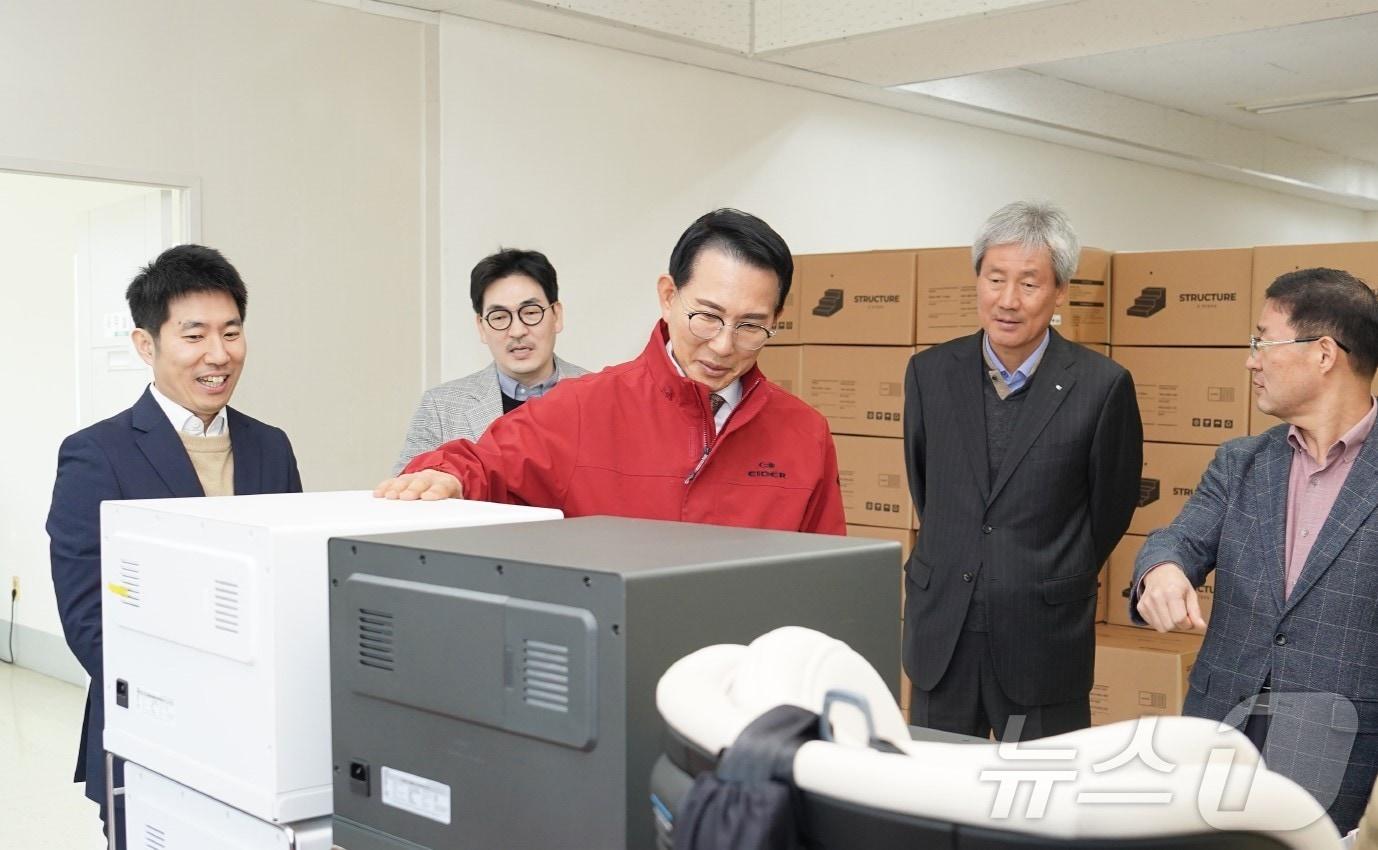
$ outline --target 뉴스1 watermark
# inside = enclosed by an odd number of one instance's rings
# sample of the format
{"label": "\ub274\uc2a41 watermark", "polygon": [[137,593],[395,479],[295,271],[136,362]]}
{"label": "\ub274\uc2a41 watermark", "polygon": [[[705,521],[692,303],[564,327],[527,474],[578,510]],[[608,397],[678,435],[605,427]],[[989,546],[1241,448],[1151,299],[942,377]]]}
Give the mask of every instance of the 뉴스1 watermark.
{"label": "\ub274\uc2a41 watermark", "polygon": [[[1310,793],[1324,810],[1336,797],[1357,728],[1357,711],[1349,700],[1336,694],[1271,692],[1263,699],[1245,699],[1194,749],[1175,740],[1175,759],[1163,756],[1155,745],[1160,725],[1170,725],[1175,718],[1143,717],[1135,721],[1130,739],[1091,761],[1079,757],[1079,747],[1066,739],[1020,742],[1025,717],[1011,716],[1004,740],[996,747],[997,758],[1009,767],[981,769],[978,781],[996,785],[989,815],[994,820],[1044,819],[1058,787],[1078,784],[1073,801],[1076,806],[1132,805],[1150,807],[1179,807],[1190,799],[1203,824],[1217,830],[1286,831],[1307,827],[1318,817],[1310,807],[1248,807],[1249,799],[1263,764],[1231,729],[1242,728],[1250,715],[1267,715],[1270,724],[1265,751],[1268,772],[1287,777]],[[1116,771],[1123,773],[1123,782],[1115,782]],[[1014,808],[1022,799],[1023,812]]]}

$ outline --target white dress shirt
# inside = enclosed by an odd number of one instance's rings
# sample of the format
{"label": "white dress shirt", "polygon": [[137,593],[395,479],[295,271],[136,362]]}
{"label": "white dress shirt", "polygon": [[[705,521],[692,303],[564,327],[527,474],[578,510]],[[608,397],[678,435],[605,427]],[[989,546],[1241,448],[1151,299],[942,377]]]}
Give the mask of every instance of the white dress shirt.
{"label": "white dress shirt", "polygon": [[216,415],[208,426],[195,414],[182,407],[163,394],[153,383],[148,386],[153,397],[168,418],[174,430],[182,434],[199,437],[216,437],[229,434],[228,422],[224,406]]}
{"label": "white dress shirt", "polygon": [[[723,403],[714,416],[715,430],[720,432],[735,407],[740,403],[742,396],[742,391],[740,379],[734,379],[731,384],[714,392],[723,399]],[[671,343],[667,342],[666,349],[667,355],[680,377],[688,377],[674,357]]]}

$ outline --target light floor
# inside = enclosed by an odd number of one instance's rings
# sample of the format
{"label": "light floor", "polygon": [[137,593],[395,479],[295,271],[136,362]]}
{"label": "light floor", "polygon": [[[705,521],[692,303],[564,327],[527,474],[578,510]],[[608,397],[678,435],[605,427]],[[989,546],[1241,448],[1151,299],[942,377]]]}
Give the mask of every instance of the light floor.
{"label": "light floor", "polygon": [[7,850],[96,850],[104,846],[96,804],[85,799],[80,786],[71,780],[83,713],[84,691],[75,686],[20,667],[0,663],[0,848]]}

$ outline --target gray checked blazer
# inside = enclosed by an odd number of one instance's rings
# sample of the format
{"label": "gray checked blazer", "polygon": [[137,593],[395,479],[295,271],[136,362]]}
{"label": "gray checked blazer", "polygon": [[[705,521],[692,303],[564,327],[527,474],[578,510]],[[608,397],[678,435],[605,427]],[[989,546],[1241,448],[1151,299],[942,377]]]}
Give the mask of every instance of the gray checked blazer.
{"label": "gray checked blazer", "polygon": [[[1284,600],[1286,509],[1292,455],[1285,424],[1260,435],[1229,441],[1220,447],[1191,498],[1170,526],[1150,534],[1137,558],[1133,588],[1151,566],[1170,561],[1180,564],[1193,585],[1199,586],[1214,569],[1214,604],[1203,645],[1192,671],[1183,713],[1229,722],[1242,729],[1254,697],[1270,676],[1273,707],[1265,756],[1267,763],[1307,788],[1327,807],[1342,833],[1356,825],[1378,772],[1378,513],[1378,430],[1364,443],[1290,595]],[[1136,622],[1142,622],[1131,598],[1130,611]]]}
{"label": "gray checked blazer", "polygon": [[[413,457],[456,439],[477,440],[492,422],[504,413],[496,365],[491,363],[479,371],[426,390],[410,421],[403,448],[393,468],[393,475],[397,475]],[[556,368],[561,380],[588,373],[584,369],[555,356]]]}

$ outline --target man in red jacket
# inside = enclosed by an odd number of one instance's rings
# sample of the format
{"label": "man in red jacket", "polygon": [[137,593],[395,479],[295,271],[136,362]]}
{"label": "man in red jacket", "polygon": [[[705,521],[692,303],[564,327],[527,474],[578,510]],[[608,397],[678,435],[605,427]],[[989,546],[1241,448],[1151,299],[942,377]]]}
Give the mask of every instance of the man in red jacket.
{"label": "man in red jacket", "polygon": [[595,374],[563,381],[536,403],[524,405],[495,421],[477,443],[459,439],[412,459],[401,476],[379,485],[374,495],[405,500],[463,498],[560,508],[568,517],[598,514],[837,534],[845,533],[835,449],[823,416],[764,377],[755,363],[792,283],[793,264],[787,244],[764,220],[726,208],[701,217],[681,236],[657,285],[662,316],[640,357]]}

